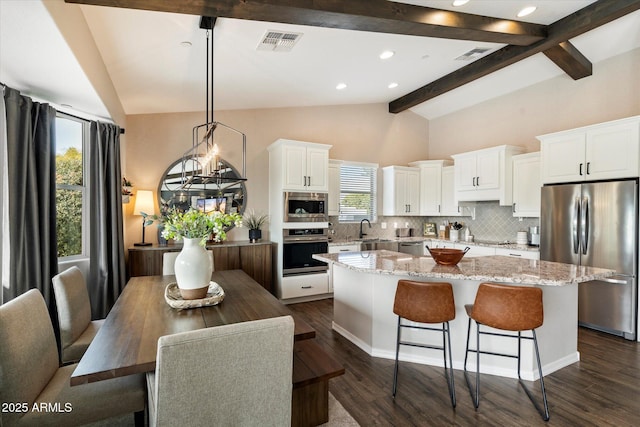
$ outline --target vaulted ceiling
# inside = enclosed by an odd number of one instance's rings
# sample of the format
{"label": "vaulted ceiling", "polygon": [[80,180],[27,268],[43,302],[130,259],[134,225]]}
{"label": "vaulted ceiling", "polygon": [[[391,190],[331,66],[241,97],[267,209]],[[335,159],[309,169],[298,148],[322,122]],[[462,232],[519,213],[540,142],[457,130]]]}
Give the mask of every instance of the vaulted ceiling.
{"label": "vaulted ceiling", "polygon": [[[396,2],[384,0],[353,0],[338,2],[331,0],[184,0],[64,0],[68,3],[79,3],[124,108],[128,114],[202,110],[205,102],[205,31],[198,26],[200,16],[217,16],[214,34],[214,81],[216,109],[237,109],[357,103],[387,102],[392,113],[410,109],[428,118],[433,118],[560,74],[576,79],[587,77],[593,72],[592,64],[611,56],[640,47],[640,0],[533,0],[539,9],[523,21],[514,17],[523,2],[515,0],[471,0],[465,7],[453,8],[450,1],[409,0]],[[268,30],[303,34],[290,52],[267,52],[255,48]],[[474,49],[487,50],[466,62],[455,59]],[[390,60],[380,60],[377,55],[384,50],[395,51]],[[347,89],[339,91],[334,88],[339,81],[346,83]],[[391,81],[399,84],[394,88],[386,87]]]}

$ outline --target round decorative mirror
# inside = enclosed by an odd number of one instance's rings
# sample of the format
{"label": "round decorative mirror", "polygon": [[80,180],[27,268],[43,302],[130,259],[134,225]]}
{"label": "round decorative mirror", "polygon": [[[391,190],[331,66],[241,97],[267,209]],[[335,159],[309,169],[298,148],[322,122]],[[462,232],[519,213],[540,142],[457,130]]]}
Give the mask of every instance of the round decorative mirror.
{"label": "round decorative mirror", "polygon": [[[206,212],[218,210],[227,213],[244,213],[247,195],[245,182],[240,179],[240,175],[234,167],[223,159],[218,159],[218,170],[215,176],[207,177],[202,176],[200,158],[192,158],[185,160],[181,158],[170,165],[163,175],[158,188],[158,200],[160,204],[160,213],[169,208],[176,208],[182,210],[187,210],[191,208],[202,210]],[[188,183],[183,185],[183,181]]]}

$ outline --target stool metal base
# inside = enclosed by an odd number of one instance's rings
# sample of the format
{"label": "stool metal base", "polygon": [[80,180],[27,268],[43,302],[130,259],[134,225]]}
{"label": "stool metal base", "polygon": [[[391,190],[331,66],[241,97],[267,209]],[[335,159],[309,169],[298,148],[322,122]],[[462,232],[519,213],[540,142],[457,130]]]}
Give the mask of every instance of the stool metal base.
{"label": "stool metal base", "polygon": [[[452,364],[451,345],[449,322],[443,322],[441,328],[421,326],[403,325],[401,322],[402,317],[398,316],[397,337],[392,396],[395,400],[397,389],[397,382],[399,362],[399,349],[400,345],[404,345],[416,347],[434,349],[443,351],[444,366],[450,398],[454,409],[456,405],[455,387]],[[437,346],[404,341],[401,340],[401,328],[408,328],[424,330],[438,331],[443,334],[443,342],[442,346]],[[447,353],[449,362],[447,366]]]}
{"label": "stool metal base", "polygon": [[[480,361],[480,354],[486,354],[517,359],[517,371],[519,384],[522,386],[530,400],[544,421],[548,421],[550,417],[542,372],[536,335],[535,330],[531,329],[532,337],[523,336],[519,330],[517,335],[480,331],[481,324],[476,321],[476,349],[470,349],[469,347],[472,318],[469,318],[464,366],[464,375],[474,406],[477,410],[479,406],[480,382],[480,375],[479,371]],[[544,408],[541,408],[531,392],[522,379],[520,372],[521,340],[524,339],[533,340],[538,369]],[[514,338],[518,340],[518,354],[516,355],[483,351],[480,350],[480,334]],[[476,352],[476,372],[475,387],[472,387],[467,368],[468,352]]]}

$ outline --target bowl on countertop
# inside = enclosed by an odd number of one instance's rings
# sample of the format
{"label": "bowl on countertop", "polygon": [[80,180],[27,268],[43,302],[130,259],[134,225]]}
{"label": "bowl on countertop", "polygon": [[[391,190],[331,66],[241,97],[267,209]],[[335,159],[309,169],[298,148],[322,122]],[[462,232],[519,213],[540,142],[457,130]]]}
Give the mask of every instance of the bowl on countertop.
{"label": "bowl on countertop", "polygon": [[461,261],[464,256],[470,249],[470,247],[467,247],[463,250],[459,249],[447,248],[431,248],[427,245],[426,247],[429,252],[436,263],[440,265],[457,265]]}

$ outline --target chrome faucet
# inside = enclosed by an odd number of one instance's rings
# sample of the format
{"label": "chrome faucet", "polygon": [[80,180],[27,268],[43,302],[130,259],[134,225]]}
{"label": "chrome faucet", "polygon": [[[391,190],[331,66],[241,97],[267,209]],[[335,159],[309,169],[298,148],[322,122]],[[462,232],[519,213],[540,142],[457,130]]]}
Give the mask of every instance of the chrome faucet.
{"label": "chrome faucet", "polygon": [[370,229],[371,228],[371,224],[369,220],[367,219],[362,219],[360,223],[360,228],[359,237],[360,239],[364,237],[367,234],[363,232],[363,223],[366,221],[368,224]]}

